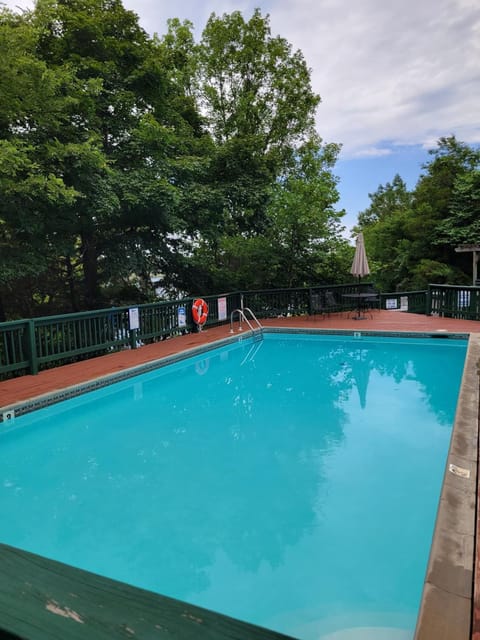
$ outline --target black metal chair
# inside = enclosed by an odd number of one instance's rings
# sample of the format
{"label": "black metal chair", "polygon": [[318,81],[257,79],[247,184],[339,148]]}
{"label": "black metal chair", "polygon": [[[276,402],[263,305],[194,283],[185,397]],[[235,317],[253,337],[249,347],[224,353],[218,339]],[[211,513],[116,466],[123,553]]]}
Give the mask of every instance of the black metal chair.
{"label": "black metal chair", "polygon": [[336,299],[332,291],[327,290],[326,292],[325,290],[325,306],[328,311],[328,313],[331,312],[337,312],[341,310],[341,306],[337,300]]}
{"label": "black metal chair", "polygon": [[365,298],[365,306],[368,311],[376,310],[380,310],[380,298],[377,291],[373,287],[369,287],[365,292],[371,294],[371,296]]}
{"label": "black metal chair", "polygon": [[319,315],[317,314],[324,316],[326,313],[325,306],[322,295],[319,293],[312,293],[310,296],[310,314],[314,316]]}

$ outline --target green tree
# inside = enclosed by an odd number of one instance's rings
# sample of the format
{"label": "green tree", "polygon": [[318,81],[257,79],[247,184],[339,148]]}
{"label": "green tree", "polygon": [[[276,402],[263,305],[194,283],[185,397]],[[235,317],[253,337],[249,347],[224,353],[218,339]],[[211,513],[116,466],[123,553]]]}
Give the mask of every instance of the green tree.
{"label": "green tree", "polygon": [[[84,164],[74,157],[64,175],[68,184],[81,194],[72,207],[62,212],[70,220],[71,248],[75,251],[74,262],[81,265],[84,306],[92,307],[117,297],[119,288],[129,288],[131,295],[136,289],[140,301],[153,295],[150,275],[165,268],[173,251],[171,238],[185,226],[178,217],[183,185],[191,180],[193,162],[188,160],[200,150],[199,118],[170,69],[165,68],[160,45],[156,39],[151,39],[139,25],[137,15],[125,9],[119,0],[104,3],[97,0],[38,0],[35,17],[41,31],[39,54],[49,67],[56,70],[66,67],[73,69],[77,82],[69,123],[59,134],[70,142],[89,140],[103,161],[100,167],[83,156]],[[136,286],[132,288],[131,283],[136,277]]]}
{"label": "green tree", "polygon": [[379,187],[378,191],[370,196],[372,202],[370,207],[359,215],[359,227],[363,229],[374,277],[383,290],[424,289],[430,283],[442,283],[461,284],[469,282],[471,268],[464,254],[455,253],[455,248],[460,242],[478,242],[478,188],[477,179],[480,151],[451,137],[439,139],[437,147],[429,152],[433,159],[424,165],[422,173],[413,192],[409,194],[402,180],[397,176],[392,183]]}
{"label": "green tree", "polygon": [[191,23],[172,20],[165,38],[151,38],[140,28],[136,14],[125,9],[120,0],[37,0],[34,11],[15,14],[3,9],[0,15],[0,186],[2,197],[0,205],[0,298],[9,300],[11,316],[86,308],[115,302],[148,300],[152,295],[151,274],[162,274],[162,285],[173,292],[205,292],[249,286],[260,287],[322,279],[331,267],[345,264],[345,246],[335,240],[341,215],[333,209],[338,197],[333,170],[338,146],[322,144],[314,129],[314,114],[320,98],[311,90],[310,73],[301,54],[280,37],[271,37],[268,17],[257,11],[246,21],[239,12],[209,19],[199,44],[194,43]]}
{"label": "green tree", "polygon": [[230,234],[236,230],[248,233],[263,231],[269,188],[292,159],[298,147],[314,135],[314,114],[320,99],[312,90],[309,70],[300,51],[292,51],[291,45],[283,38],[271,35],[268,15],[263,18],[258,8],[247,22],[238,11],[219,17],[212,13],[203,32],[199,52],[199,96],[209,130],[217,146],[217,155],[212,169],[214,177],[223,193],[225,230]]}
{"label": "green tree", "polygon": [[455,253],[456,242],[452,242],[452,237],[444,234],[445,220],[449,219],[455,196],[456,184],[478,167],[480,159],[480,151],[458,140],[453,136],[440,138],[435,149],[429,150],[432,160],[423,166],[424,172],[417,183],[414,193],[414,207],[406,228],[406,233],[411,239],[409,262],[412,277],[406,279],[406,283],[416,288],[425,288],[429,282],[460,284],[468,283],[471,278],[467,273],[471,269],[463,270],[467,266],[465,256]]}
{"label": "green tree", "polygon": [[[303,281],[311,274],[317,274],[327,246],[333,254],[332,240],[340,214],[334,212],[333,205],[338,199],[336,181],[331,172],[338,150],[335,144],[322,147],[314,128],[314,114],[320,99],[311,89],[309,70],[300,51],[294,52],[285,39],[271,36],[268,16],[263,17],[257,9],[248,21],[237,11],[221,17],[212,14],[203,32],[200,44],[196,47],[188,33],[189,23],[170,22],[169,34],[163,40],[171,60],[178,61],[176,74],[195,98],[213,142],[202,183],[196,183],[191,219],[202,219],[197,232],[191,227],[186,235],[193,240],[182,257],[183,287],[191,291],[215,291],[240,287],[263,287]],[[295,244],[297,269],[285,237],[297,226]],[[290,220],[282,216],[281,209],[288,202]],[[294,220],[298,213],[298,225]]]}
{"label": "green tree", "polygon": [[275,185],[268,211],[270,224],[267,234],[273,254],[277,256],[278,269],[274,275],[277,286],[292,287],[327,281],[336,282],[338,278],[338,265],[337,257],[341,255],[340,249],[342,228],[340,222],[344,212],[335,210],[334,205],[338,201],[337,180],[331,173],[339,151],[339,146],[332,144],[322,146],[319,140],[310,142],[299,149],[297,155],[284,175]]}
{"label": "green tree", "polygon": [[412,195],[408,190],[406,184],[398,173],[396,174],[391,183],[387,182],[385,186],[379,185],[377,191],[369,195],[371,202],[368,208],[359,214],[358,219],[358,226],[363,230],[369,226],[387,219],[396,215],[400,212],[410,209],[412,205]]}
{"label": "green tree", "polygon": [[38,55],[55,73],[66,67],[73,70],[77,83],[67,124],[54,133],[58,138],[72,145],[89,141],[95,156],[70,154],[65,159],[64,181],[81,195],[73,205],[57,213],[67,220],[70,233],[67,260],[81,265],[83,305],[93,307],[101,304],[100,286],[102,275],[99,271],[102,265],[108,271],[109,250],[119,232],[121,217],[121,201],[116,177],[135,128],[148,108],[149,91],[144,77],[153,71],[148,65],[149,54],[147,36],[138,25],[135,14],[126,11],[118,0],[107,3],[90,0],[76,0],[72,3],[61,0],[39,0],[34,11],[34,20],[39,32]]}
{"label": "green tree", "polygon": [[390,183],[378,187],[377,191],[369,195],[371,203],[367,209],[359,214],[357,231],[363,230],[372,277],[379,288],[385,291],[393,291],[408,275],[408,256],[410,241],[405,232],[406,223],[411,213],[413,201],[413,197],[402,178],[397,174]]}
{"label": "green tree", "polygon": [[[68,152],[67,147],[51,132],[62,128],[68,119],[71,102],[69,95],[74,84],[74,78],[69,69],[64,68],[55,72],[36,56],[39,34],[28,14],[19,16],[3,8],[0,12],[0,261],[0,318],[18,315],[29,315],[32,311],[33,296],[48,299],[53,293],[50,287],[50,272],[57,259],[57,243],[61,222],[51,215],[52,210],[72,205],[78,195],[74,188],[63,180],[64,158]],[[82,149],[78,146],[72,152],[81,153]],[[38,144],[43,137],[44,143]]]}
{"label": "green tree", "polygon": [[452,246],[460,244],[480,244],[480,170],[476,169],[468,173],[460,175],[455,182],[449,205],[449,215],[437,226],[437,238],[439,243],[447,243]]}

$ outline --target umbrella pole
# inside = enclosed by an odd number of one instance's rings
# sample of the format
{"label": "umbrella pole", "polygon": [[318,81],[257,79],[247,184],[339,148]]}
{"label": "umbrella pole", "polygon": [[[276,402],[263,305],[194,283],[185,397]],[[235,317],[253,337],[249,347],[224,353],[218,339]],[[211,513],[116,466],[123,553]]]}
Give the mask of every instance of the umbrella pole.
{"label": "umbrella pole", "polygon": [[360,296],[361,286],[361,276],[358,276],[358,280],[357,299],[357,318],[355,319],[359,320],[361,316],[361,300]]}

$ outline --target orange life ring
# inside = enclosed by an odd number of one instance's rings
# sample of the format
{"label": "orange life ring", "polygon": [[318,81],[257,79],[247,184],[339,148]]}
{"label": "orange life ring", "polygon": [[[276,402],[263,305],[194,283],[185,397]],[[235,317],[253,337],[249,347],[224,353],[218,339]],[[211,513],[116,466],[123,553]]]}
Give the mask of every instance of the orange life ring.
{"label": "orange life ring", "polygon": [[202,325],[206,322],[208,315],[208,304],[202,299],[196,299],[193,304],[192,309],[192,314],[194,322],[198,325]]}

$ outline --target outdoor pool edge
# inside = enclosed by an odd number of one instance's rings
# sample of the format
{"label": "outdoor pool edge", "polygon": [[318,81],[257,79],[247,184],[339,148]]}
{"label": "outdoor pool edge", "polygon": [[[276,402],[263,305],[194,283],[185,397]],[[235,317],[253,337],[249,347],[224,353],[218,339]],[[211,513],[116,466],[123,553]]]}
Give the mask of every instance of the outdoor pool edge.
{"label": "outdoor pool edge", "polygon": [[[480,333],[441,335],[424,332],[388,332],[367,330],[360,333],[366,336],[425,337],[455,337],[468,339],[468,346],[450,445],[446,465],[424,586],[414,640],[470,640],[472,631],[472,618],[474,591],[476,521],[477,513],[477,475],[480,396],[479,391]],[[11,409],[20,415],[63,400],[196,355],[200,355],[218,347],[250,338],[249,332],[240,336],[235,335],[204,345],[185,350],[170,356],[85,383],[30,399],[1,409],[5,411]],[[264,333],[314,333],[318,334],[351,335],[358,333],[350,330],[263,328]]]}
{"label": "outdoor pool edge", "polygon": [[162,367],[212,350],[233,343],[260,337],[265,333],[313,334],[320,335],[355,336],[412,338],[463,339],[468,340],[469,334],[461,332],[423,332],[381,331],[367,330],[359,332],[348,329],[315,329],[275,327],[264,327],[260,330],[256,330],[230,336],[188,349],[132,367],[127,368],[122,371],[101,376],[88,381],[69,386],[22,400],[16,403],[11,403],[0,407],[0,424],[8,422],[3,416],[10,413],[12,420],[16,417],[83,394]]}
{"label": "outdoor pool edge", "polygon": [[480,334],[470,334],[467,352],[440,498],[414,640],[471,640],[474,582],[477,496],[479,413],[479,382],[478,365],[480,361]]}

